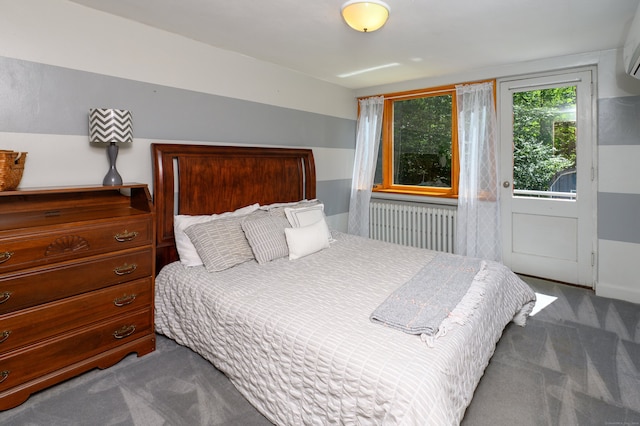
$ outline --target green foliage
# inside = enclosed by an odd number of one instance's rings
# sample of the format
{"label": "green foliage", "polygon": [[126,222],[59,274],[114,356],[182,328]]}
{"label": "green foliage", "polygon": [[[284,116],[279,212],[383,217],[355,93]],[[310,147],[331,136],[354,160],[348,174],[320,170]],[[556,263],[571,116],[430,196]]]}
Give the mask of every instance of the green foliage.
{"label": "green foliage", "polygon": [[576,156],[576,135],[575,118],[576,88],[573,86],[561,88],[545,89],[514,93],[513,98],[513,107],[514,113],[513,124],[514,158],[514,188],[532,190],[548,190],[552,180],[559,171],[575,166]]}
{"label": "green foliage", "polygon": [[518,189],[539,190],[549,190],[550,183],[556,173],[572,166],[571,161],[561,156],[554,155],[554,148],[548,145],[536,143],[526,143],[516,144],[520,145],[517,149],[518,156],[514,158],[514,187]]}
{"label": "green foliage", "polygon": [[451,157],[452,95],[441,95],[412,99],[394,102],[394,183],[408,185],[451,186]]}
{"label": "green foliage", "polygon": [[557,121],[554,126],[554,145],[557,150],[557,154],[571,161],[575,166],[576,156],[576,125],[575,121]]}

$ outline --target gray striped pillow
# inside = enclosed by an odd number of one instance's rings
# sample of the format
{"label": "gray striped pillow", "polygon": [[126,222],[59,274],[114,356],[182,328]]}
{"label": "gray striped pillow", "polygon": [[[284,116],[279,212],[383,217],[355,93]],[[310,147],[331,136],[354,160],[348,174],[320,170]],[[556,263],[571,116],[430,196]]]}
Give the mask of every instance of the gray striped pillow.
{"label": "gray striped pillow", "polygon": [[193,225],[185,229],[185,232],[193,244],[207,271],[210,272],[216,272],[221,271],[250,260],[254,258],[252,250],[248,242],[242,229],[242,222],[251,216],[244,216],[240,217],[233,217],[220,219]]}
{"label": "gray striped pillow", "polygon": [[263,264],[278,258],[288,256],[289,252],[284,229],[290,227],[289,221],[283,216],[268,216],[254,220],[248,220],[242,223],[243,230],[255,257],[259,264]]}

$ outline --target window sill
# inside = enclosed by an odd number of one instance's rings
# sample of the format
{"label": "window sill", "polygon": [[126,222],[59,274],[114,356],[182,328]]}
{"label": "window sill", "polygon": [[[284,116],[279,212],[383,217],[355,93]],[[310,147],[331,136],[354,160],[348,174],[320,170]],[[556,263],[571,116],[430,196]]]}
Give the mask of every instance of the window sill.
{"label": "window sill", "polygon": [[458,202],[457,198],[443,197],[439,197],[424,195],[416,195],[396,193],[376,191],[372,192],[372,199],[376,199],[396,201],[402,201],[440,205],[457,206]]}

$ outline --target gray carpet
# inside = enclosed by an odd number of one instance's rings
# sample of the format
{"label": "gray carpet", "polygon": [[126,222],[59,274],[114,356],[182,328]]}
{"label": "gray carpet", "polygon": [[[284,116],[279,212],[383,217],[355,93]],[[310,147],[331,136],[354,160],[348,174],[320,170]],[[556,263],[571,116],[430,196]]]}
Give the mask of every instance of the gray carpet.
{"label": "gray carpet", "polygon": [[[530,319],[526,328],[511,325],[507,327],[463,420],[463,425],[640,425],[640,305],[596,297],[592,291],[524,277],[536,291],[557,297],[556,301]],[[107,370],[95,370],[36,394],[20,407],[0,413],[1,425],[243,425],[271,425],[235,389],[224,375],[195,353],[159,335],[155,353],[139,358],[133,355]]]}
{"label": "gray carpet", "polygon": [[0,425],[58,426],[149,425],[211,425],[230,426],[240,425],[271,426],[270,422],[251,406],[222,373],[213,367],[210,363],[188,348],[181,346],[158,334],[156,351],[139,358],[134,353],[109,369],[92,371],[35,394],[23,404],[11,410],[0,412]]}
{"label": "gray carpet", "polygon": [[557,297],[553,303],[529,319],[525,328],[509,324],[500,341],[464,418],[463,425],[640,425],[640,305],[595,296],[592,291],[523,276],[536,292]]}

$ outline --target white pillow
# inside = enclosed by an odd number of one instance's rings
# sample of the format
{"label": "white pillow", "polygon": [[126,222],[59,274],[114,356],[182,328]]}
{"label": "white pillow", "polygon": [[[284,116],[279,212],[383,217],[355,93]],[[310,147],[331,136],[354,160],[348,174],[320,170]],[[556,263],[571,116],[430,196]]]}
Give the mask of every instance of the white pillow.
{"label": "white pillow", "polygon": [[319,201],[316,199],[307,200],[309,199],[302,199],[304,200],[289,202],[274,203],[260,206],[261,211],[262,210],[268,210],[277,208],[288,207],[292,207],[304,205],[307,204],[316,203]]}
{"label": "white pillow", "polygon": [[329,247],[329,239],[327,235],[329,231],[324,218],[314,224],[298,228],[285,228],[285,234],[289,250],[289,259],[293,260],[301,258]]}
{"label": "white pillow", "polygon": [[317,204],[312,206],[297,208],[285,207],[284,211],[287,218],[292,227],[297,228],[307,226],[315,223],[324,218],[324,212],[323,214],[324,204]]}
{"label": "white pillow", "polygon": [[[323,203],[305,207],[295,208],[285,207],[284,212],[289,222],[293,228],[305,227],[316,223],[326,218],[323,211],[324,207]],[[331,233],[327,226],[327,237],[331,243],[333,239]]]}
{"label": "white pillow", "polygon": [[259,204],[256,203],[236,210],[232,212],[226,212],[221,214],[203,215],[174,215],[174,234],[177,249],[181,263],[186,266],[198,266],[203,264],[202,260],[198,254],[193,244],[190,239],[184,231],[189,227],[193,225],[227,217],[243,216],[251,213],[259,209]]}

